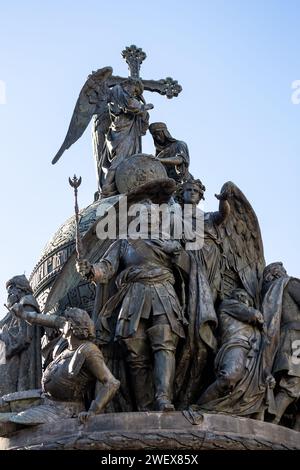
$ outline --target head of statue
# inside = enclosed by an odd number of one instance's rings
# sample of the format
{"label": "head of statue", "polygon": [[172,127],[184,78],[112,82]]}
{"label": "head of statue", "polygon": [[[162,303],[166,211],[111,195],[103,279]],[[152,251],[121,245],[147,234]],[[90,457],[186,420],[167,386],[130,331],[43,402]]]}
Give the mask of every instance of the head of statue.
{"label": "head of statue", "polygon": [[128,78],[122,82],[122,86],[129,95],[135,97],[141,97],[143,93],[144,89],[143,83],[140,79]]}
{"label": "head of statue", "polygon": [[33,292],[28,280],[25,275],[16,275],[7,281],[6,285],[7,295],[8,293],[7,302],[9,308],[22,299],[25,295],[32,294]]}
{"label": "head of statue", "polygon": [[64,317],[67,321],[63,333],[63,337],[68,338],[71,334],[79,339],[92,341],[95,337],[95,328],[94,323],[86,311],[82,309],[73,307],[65,310],[64,313]]}
{"label": "head of statue", "polygon": [[156,122],[151,124],[150,123],[149,129],[154,141],[154,143],[160,146],[169,143],[170,141],[174,141],[174,140],[167,128],[166,124],[162,122]]}
{"label": "head of statue", "polygon": [[196,205],[202,200],[204,200],[204,193],[206,189],[202,182],[198,179],[191,178],[183,182],[179,187],[176,196],[177,201],[182,204],[191,204]]}
{"label": "head of statue", "polygon": [[240,302],[244,304],[249,307],[252,307],[253,305],[253,301],[249,294],[244,289],[236,288],[238,289],[234,289],[231,293],[231,298]]}
{"label": "head of statue", "polygon": [[287,272],[284,267],[282,262],[274,262],[265,267],[263,274],[263,281],[264,283],[268,283],[280,278],[285,277],[287,276]]}

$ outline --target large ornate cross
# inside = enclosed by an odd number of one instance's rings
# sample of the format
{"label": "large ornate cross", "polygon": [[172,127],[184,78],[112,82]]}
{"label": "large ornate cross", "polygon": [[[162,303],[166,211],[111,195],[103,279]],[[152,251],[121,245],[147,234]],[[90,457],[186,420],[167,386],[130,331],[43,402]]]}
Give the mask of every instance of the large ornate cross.
{"label": "large ornate cross", "polygon": [[[157,80],[149,80],[141,79],[145,90],[152,92],[157,92],[160,94],[165,96],[170,99],[177,96],[182,91],[182,87],[178,83],[177,81],[172,79],[171,77],[166,77],[168,78]],[[122,52],[122,56],[125,60],[128,66],[129,72],[129,76],[132,78],[140,78],[140,68],[142,63],[146,57],[146,53],[140,48],[134,45],[125,48]],[[120,82],[125,81],[123,77],[116,76],[112,76],[109,80],[109,86],[113,86],[120,83]]]}

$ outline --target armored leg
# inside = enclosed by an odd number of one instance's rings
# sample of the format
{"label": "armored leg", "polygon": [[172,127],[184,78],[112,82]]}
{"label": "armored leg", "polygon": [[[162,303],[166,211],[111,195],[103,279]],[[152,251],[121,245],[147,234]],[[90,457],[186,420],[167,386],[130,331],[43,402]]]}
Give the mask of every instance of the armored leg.
{"label": "armored leg", "polygon": [[130,370],[130,374],[134,391],[136,404],[138,411],[147,411],[151,410],[153,401],[153,390],[150,357],[150,350],[147,337],[139,337],[135,338],[130,338],[123,340],[126,346],[128,352],[127,361]]}
{"label": "armored leg", "polygon": [[175,353],[178,340],[177,335],[173,333],[170,326],[165,324],[158,324],[147,330],[149,337],[152,350],[154,354],[154,381],[155,391],[156,407],[158,411],[174,411],[175,409],[172,403],[173,395],[173,389],[175,370]]}

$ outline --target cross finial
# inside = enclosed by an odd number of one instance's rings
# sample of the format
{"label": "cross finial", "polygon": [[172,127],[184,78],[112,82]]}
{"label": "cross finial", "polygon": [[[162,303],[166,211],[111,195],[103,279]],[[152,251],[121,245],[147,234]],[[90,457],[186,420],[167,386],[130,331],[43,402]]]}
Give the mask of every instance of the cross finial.
{"label": "cross finial", "polygon": [[122,52],[122,56],[125,60],[128,66],[129,72],[129,76],[132,78],[139,78],[140,68],[140,67],[142,63],[145,59],[146,58],[146,54],[141,48],[137,48],[137,46],[133,45],[126,47]]}

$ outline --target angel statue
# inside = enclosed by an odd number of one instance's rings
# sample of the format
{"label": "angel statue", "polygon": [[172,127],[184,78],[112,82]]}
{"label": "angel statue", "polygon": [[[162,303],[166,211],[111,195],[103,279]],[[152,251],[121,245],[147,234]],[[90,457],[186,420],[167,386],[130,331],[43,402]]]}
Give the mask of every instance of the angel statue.
{"label": "angel statue", "polygon": [[[109,82],[112,72],[112,67],[105,67],[93,73],[89,76],[81,91],[74,110],[66,137],[61,147],[51,163],[55,164],[66,150],[81,137],[94,115],[93,139],[98,178],[98,186],[106,196],[114,193],[111,187],[113,182],[114,170],[122,159],[141,152],[141,136],[145,134],[148,128],[149,115],[147,111],[153,108],[153,104],[146,104],[142,95],[144,88],[141,80],[132,78],[126,79],[110,88]],[[108,169],[112,170],[107,178]]]}
{"label": "angel statue", "polygon": [[[219,202],[219,210],[215,212],[208,212],[204,214],[204,244],[199,254],[201,258],[212,293],[214,303],[218,303],[231,295],[232,290],[238,288],[245,289],[257,308],[259,304],[259,286],[265,264],[262,239],[258,220],[252,207],[240,189],[233,182],[226,182],[223,186],[219,195],[215,195]],[[178,200],[183,204],[192,204],[196,205],[203,199],[205,188],[201,181],[192,178],[184,182],[178,192]]]}
{"label": "angel statue", "polygon": [[[219,203],[218,211],[202,213],[203,222],[203,245],[196,249],[187,249],[187,235],[195,236],[197,229],[197,219],[201,218],[201,210],[197,206],[204,197],[206,188],[200,180],[191,177],[177,188],[176,198],[185,211],[192,205],[191,233],[185,230],[183,240],[190,262],[185,262],[186,270],[189,275],[187,283],[188,315],[189,324],[187,338],[182,356],[179,359],[178,374],[175,381],[175,392],[181,388],[181,400],[187,409],[189,404],[193,402],[198,390],[198,395],[205,390],[205,370],[214,368],[211,362],[211,353],[216,354],[218,348],[217,333],[221,331],[220,306],[233,297],[232,291],[242,292],[249,300],[249,304],[258,309],[260,284],[264,267],[264,261],[263,248],[258,221],[253,209],[244,195],[234,183],[228,182],[223,185],[220,194],[215,195]],[[184,382],[185,388],[180,387]]]}
{"label": "angel statue", "polygon": [[98,187],[104,197],[115,194],[114,179],[116,166],[125,158],[142,152],[141,143],[141,137],[147,132],[149,116],[147,111],[153,108],[153,104],[146,104],[142,94],[144,90],[164,95],[169,99],[178,96],[182,89],[178,82],[170,77],[158,80],[146,80],[140,78],[140,67],[147,54],[133,44],[122,51],[122,57],[126,60],[129,71],[129,79],[112,75],[113,71],[111,67],[104,67],[89,75],[79,95],[64,142],[51,163],[55,164],[66,150],[80,138],[94,115],[93,128],[93,138],[94,154],[96,162],[98,181]]}

